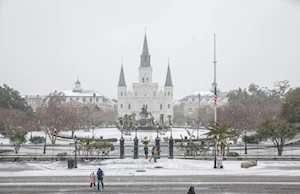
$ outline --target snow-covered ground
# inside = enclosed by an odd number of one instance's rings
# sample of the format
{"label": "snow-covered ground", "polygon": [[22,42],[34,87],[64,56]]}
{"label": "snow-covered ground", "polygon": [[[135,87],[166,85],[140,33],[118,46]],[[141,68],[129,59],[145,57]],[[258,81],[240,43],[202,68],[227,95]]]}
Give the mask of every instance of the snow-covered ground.
{"label": "snow-covered ground", "polygon": [[0,162],[0,177],[23,176],[88,176],[92,171],[96,171],[100,167],[104,171],[106,176],[159,176],[166,175],[170,176],[191,175],[220,175],[224,176],[229,175],[243,176],[252,175],[257,175],[270,176],[275,175],[296,176],[300,176],[300,162],[292,161],[258,161],[258,166],[253,167],[246,169],[240,167],[241,161],[223,161],[224,169],[214,169],[213,166],[214,165],[213,161],[178,159],[159,159],[157,163],[150,162],[146,159],[140,158],[138,159],[127,158],[123,159],[113,159],[100,161],[78,162],[78,169],[68,169],[67,161],[51,162]]}
{"label": "snow-covered ground", "polygon": [[[254,175],[275,175],[300,176],[300,161],[258,161],[258,166],[247,169],[240,168],[241,161],[223,161],[224,169],[213,169],[214,161],[179,159],[171,159],[163,158],[159,159],[157,163],[151,162],[143,158],[135,159],[128,157],[124,159],[118,159],[87,161],[78,161],[78,169],[68,169],[67,161],[47,161],[40,162],[36,161],[28,162],[0,162],[0,177],[13,176],[86,176],[100,167],[104,170],[107,176],[111,176],[115,175],[122,176],[145,176],[154,175],[158,176],[163,175],[177,176],[182,175],[235,175],[239,176]],[[106,129],[97,129],[86,132],[81,130],[76,132],[76,137],[92,137],[93,133],[97,139],[102,135],[104,139],[109,138],[115,138],[119,139],[121,135],[120,131],[115,128],[108,128]],[[272,155],[276,153],[273,147],[266,148],[266,145],[272,145],[271,141],[263,144],[256,145],[248,145],[248,155],[263,155],[267,154]],[[138,131],[137,135],[140,140],[146,137],[153,144],[157,135],[156,131]],[[74,140],[58,138],[56,143],[62,145],[70,145],[65,148],[68,153],[72,154]],[[35,149],[21,147],[20,153],[33,152],[37,152],[37,154],[42,154],[43,144],[39,144]],[[298,147],[285,147],[284,155],[300,155],[300,151]],[[185,129],[173,129],[172,134],[174,138],[180,138],[188,135]],[[232,145],[230,149],[244,156],[244,146]],[[135,134],[134,132],[130,135],[125,137],[125,142],[131,145]],[[9,139],[0,136],[1,150],[3,145],[10,144]],[[43,136],[46,134],[42,131],[32,132],[32,136]],[[205,138],[206,130],[200,130],[199,133],[200,138]],[[162,140],[165,137],[170,137],[170,131],[163,135],[158,134]],[[64,132],[60,135],[69,136],[71,132]],[[53,149],[48,147],[47,155]],[[31,134],[30,133],[26,136],[29,140]],[[120,153],[117,149],[115,154]],[[192,135],[197,135],[197,131]],[[51,142],[47,138],[47,143]],[[118,140],[115,144],[119,144]],[[32,143],[27,142],[28,145]]]}

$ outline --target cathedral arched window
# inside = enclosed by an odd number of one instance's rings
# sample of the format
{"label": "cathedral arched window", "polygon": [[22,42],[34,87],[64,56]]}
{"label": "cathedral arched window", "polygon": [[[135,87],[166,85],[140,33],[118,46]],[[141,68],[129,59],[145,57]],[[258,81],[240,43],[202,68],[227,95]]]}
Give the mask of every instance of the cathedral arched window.
{"label": "cathedral arched window", "polygon": [[168,96],[170,96],[170,92],[168,90]]}
{"label": "cathedral arched window", "polygon": [[145,81],[143,77],[142,79],[142,83],[146,82]]}
{"label": "cathedral arched window", "polygon": [[162,110],[163,106],[164,105],[160,104],[160,110]]}
{"label": "cathedral arched window", "polygon": [[128,104],[128,110],[131,110],[131,106],[132,105]]}
{"label": "cathedral arched window", "polygon": [[123,96],[123,92],[121,92],[121,96]]}
{"label": "cathedral arched window", "polygon": [[170,104],[168,104],[168,109],[170,109]]}
{"label": "cathedral arched window", "polygon": [[123,108],[123,104],[120,104],[120,108],[122,109]]}

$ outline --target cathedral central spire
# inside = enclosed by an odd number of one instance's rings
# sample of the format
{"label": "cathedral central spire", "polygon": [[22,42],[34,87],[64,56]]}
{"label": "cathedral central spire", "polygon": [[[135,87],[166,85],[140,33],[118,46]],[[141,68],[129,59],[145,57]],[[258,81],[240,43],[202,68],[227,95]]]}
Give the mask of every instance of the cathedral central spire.
{"label": "cathedral central spire", "polygon": [[150,64],[150,57],[148,47],[146,33],[144,39],[143,49],[141,57],[141,62],[140,66],[143,67],[148,67],[152,66]]}

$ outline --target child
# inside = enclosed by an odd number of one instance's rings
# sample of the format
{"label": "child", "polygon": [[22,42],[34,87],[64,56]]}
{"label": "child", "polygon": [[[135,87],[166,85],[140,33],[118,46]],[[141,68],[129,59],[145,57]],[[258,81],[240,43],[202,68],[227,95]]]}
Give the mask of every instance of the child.
{"label": "child", "polygon": [[95,190],[96,188],[96,183],[95,185],[96,180],[96,176],[94,172],[93,171],[90,175],[90,191],[92,189],[92,185],[94,185]]}

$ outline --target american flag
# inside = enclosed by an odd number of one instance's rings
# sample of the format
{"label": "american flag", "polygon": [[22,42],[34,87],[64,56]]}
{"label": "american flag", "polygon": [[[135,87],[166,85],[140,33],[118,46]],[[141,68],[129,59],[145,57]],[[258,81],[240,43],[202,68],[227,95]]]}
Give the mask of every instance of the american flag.
{"label": "american flag", "polygon": [[217,87],[215,83],[214,88],[214,106],[218,105],[217,104]]}

